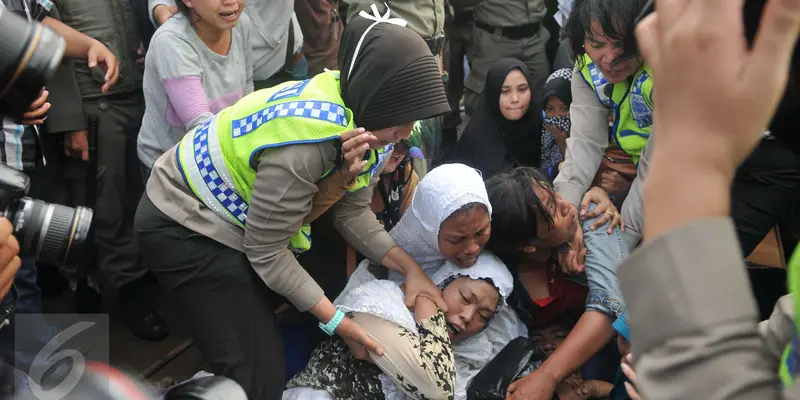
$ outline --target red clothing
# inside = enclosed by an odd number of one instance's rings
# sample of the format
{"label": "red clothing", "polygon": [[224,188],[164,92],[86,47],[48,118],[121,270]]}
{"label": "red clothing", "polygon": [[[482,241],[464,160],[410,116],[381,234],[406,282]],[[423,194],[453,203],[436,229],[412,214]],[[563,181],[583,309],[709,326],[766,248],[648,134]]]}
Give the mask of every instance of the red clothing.
{"label": "red clothing", "polygon": [[[570,280],[551,268],[548,272],[548,289],[550,296],[544,299],[531,299],[518,277],[515,281],[514,297],[516,301],[515,309],[529,328],[536,329],[547,327],[557,322],[561,319],[567,317],[577,320],[585,309],[585,304],[588,293],[587,287]],[[519,311],[523,311],[525,315]]]}

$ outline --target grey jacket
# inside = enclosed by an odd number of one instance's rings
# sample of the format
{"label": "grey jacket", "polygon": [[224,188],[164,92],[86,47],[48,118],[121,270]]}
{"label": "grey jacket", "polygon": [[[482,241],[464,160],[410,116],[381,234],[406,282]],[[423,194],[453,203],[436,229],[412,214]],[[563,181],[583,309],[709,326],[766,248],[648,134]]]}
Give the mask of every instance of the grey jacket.
{"label": "grey jacket", "polygon": [[632,347],[640,394],[647,399],[800,399],[800,384],[795,384],[790,391],[784,392],[779,381],[777,365],[778,355],[786,343],[787,331],[786,322],[792,318],[785,313],[787,299],[782,299],[769,322],[762,326],[763,337],[759,334],[758,315],[732,221],[728,218],[715,218],[698,221],[673,230],[647,243],[633,253],[619,268],[618,275],[628,310]]}

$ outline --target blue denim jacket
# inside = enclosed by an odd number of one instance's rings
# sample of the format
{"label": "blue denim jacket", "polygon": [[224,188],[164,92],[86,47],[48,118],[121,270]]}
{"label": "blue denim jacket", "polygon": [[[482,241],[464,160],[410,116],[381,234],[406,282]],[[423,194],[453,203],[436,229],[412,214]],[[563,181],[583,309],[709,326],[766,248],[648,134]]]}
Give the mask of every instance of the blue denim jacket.
{"label": "blue denim jacket", "polygon": [[[583,222],[584,241],[587,252],[585,262],[585,281],[589,289],[586,304],[586,309],[602,312],[614,318],[625,311],[625,307],[619,287],[616,273],[618,267],[629,253],[628,245],[620,230],[617,226],[610,235],[607,233],[608,223],[604,224],[593,231],[589,230],[592,223],[603,216],[597,217]],[[590,210],[594,208],[596,204],[590,204]]]}

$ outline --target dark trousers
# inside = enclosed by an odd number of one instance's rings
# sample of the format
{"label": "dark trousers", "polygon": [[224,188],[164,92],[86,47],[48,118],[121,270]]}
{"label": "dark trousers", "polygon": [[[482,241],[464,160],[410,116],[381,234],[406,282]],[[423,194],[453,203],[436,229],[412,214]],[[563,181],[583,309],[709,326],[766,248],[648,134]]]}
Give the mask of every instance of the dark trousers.
{"label": "dark trousers", "polygon": [[790,213],[793,205],[797,202],[800,195],[800,157],[778,140],[764,140],[738,169],[732,189],[732,197],[731,214],[735,224],[742,251],[745,256],[749,255],[778,222],[785,219]]}
{"label": "dark trousers", "polygon": [[[450,114],[445,114],[443,124],[443,129],[451,130],[455,130],[461,122],[460,113],[460,102],[463,95],[465,74],[464,67],[464,58],[467,54],[467,49],[470,43],[472,26],[471,12],[466,13],[462,12],[455,15],[452,23],[448,25],[446,34],[445,65],[449,77],[447,83],[446,92],[451,110]],[[455,138],[445,138],[455,142]]]}
{"label": "dark trousers", "polygon": [[[144,111],[144,100],[141,93],[132,93],[127,95],[116,95],[100,98],[83,100],[83,111],[85,116],[96,115],[99,121],[96,186],[93,226],[95,233],[95,246],[97,266],[104,279],[118,289],[143,277],[147,272],[147,267],[141,263],[133,229],[133,220],[139,198],[143,190],[140,162],[136,151],[138,133]],[[64,155],[60,144],[55,148],[48,146],[47,182],[44,191],[46,201],[73,206],[87,204],[86,163]]]}
{"label": "dark trousers", "polygon": [[169,301],[183,319],[184,324],[212,373],[229,377],[240,384],[251,400],[281,399],[285,380],[285,364],[282,340],[274,313],[275,309],[284,300],[268,288],[252,268],[245,254],[230,248],[184,227],[165,215],[144,194],[137,210],[135,224],[137,236],[145,260],[156,276]]}

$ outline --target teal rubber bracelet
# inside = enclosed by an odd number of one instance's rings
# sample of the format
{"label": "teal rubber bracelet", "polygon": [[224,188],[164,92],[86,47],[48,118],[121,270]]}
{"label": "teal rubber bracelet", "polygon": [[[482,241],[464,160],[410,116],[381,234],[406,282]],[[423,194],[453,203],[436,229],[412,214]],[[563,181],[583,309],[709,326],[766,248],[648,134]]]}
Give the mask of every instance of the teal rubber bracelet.
{"label": "teal rubber bracelet", "polygon": [[337,308],[336,312],[329,322],[327,324],[319,323],[320,329],[328,335],[333,336],[336,329],[341,322],[345,316],[344,312]]}

